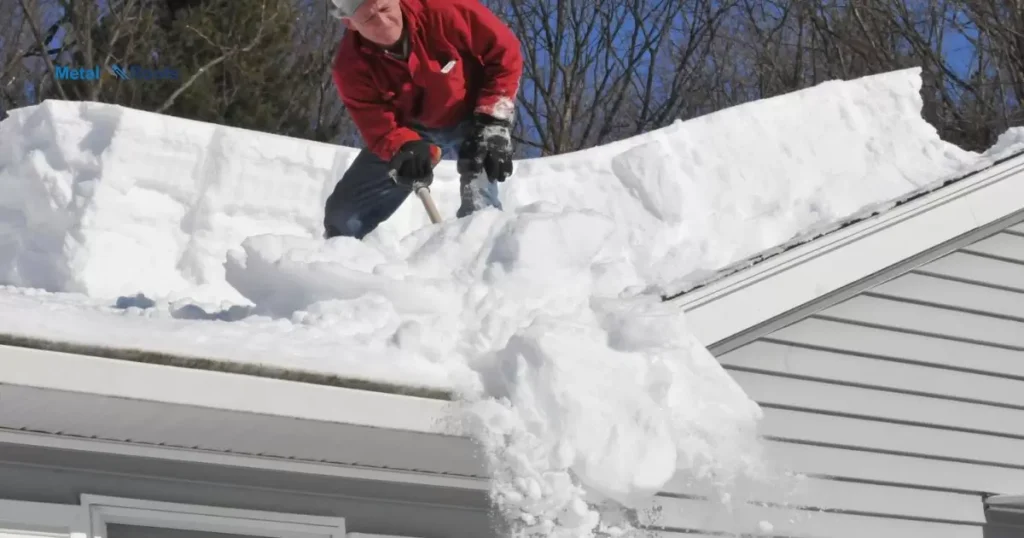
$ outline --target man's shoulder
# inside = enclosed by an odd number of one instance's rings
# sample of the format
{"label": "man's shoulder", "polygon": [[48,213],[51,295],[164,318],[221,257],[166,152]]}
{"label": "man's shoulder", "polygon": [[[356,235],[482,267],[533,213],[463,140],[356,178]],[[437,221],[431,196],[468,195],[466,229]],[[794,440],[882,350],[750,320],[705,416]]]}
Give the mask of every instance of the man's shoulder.
{"label": "man's shoulder", "polygon": [[336,71],[341,70],[350,70],[354,67],[358,69],[366,64],[366,55],[362,49],[363,47],[358,38],[357,32],[348,29],[344,34],[338,43],[335,53],[334,64],[333,66]]}
{"label": "man's shoulder", "polygon": [[343,34],[337,45],[335,57],[336,57],[336,63],[342,60],[346,60],[350,61],[361,60],[362,56],[359,45],[356,32],[351,30],[346,30]]}
{"label": "man's shoulder", "polygon": [[364,88],[368,75],[369,63],[355,32],[347,31],[340,40],[337,46],[332,67],[332,76],[336,85],[343,95],[350,95]]}

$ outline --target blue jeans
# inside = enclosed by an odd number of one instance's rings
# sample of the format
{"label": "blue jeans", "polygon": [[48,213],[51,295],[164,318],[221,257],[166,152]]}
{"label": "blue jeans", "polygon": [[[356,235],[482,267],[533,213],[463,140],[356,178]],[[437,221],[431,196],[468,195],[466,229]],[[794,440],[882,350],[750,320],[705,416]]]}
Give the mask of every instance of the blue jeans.
{"label": "blue jeans", "polygon": [[[324,237],[349,236],[361,239],[390,217],[401,205],[411,192],[408,188],[395,183],[388,176],[389,164],[367,149],[363,149],[343,175],[325,204]],[[473,174],[459,168],[461,205],[456,214],[459,219],[485,207],[502,209],[496,183],[489,180],[484,172]],[[439,146],[444,153],[454,156],[472,124],[464,122],[452,128],[440,129],[413,128],[423,138]]]}

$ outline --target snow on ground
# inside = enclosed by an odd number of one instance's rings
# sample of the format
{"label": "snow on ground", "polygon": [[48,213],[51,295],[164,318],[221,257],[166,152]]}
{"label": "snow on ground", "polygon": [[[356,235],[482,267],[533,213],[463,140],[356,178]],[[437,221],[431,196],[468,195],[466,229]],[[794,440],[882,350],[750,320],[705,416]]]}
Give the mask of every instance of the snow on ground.
{"label": "snow on ground", "polygon": [[685,317],[657,294],[815,228],[940,181],[976,170],[1024,145],[1023,130],[1010,133],[986,155],[966,152],[943,142],[922,118],[918,68],[834,83],[718,112],[590,151],[518,162],[515,175],[501,186],[505,212],[490,210],[456,221],[456,179],[451,161],[442,163],[432,191],[447,222],[432,226],[415,196],[367,240],[319,240],[323,201],[355,155],[354,150],[95,104],[55,102],[15,111],[0,126],[0,281],[0,319],[4,333],[254,362],[352,377],[451,389],[460,395],[470,431],[485,447],[494,476],[493,496],[512,521],[553,537],[586,537],[616,522],[615,503],[640,508],[671,479],[721,485],[765,472],[756,434],[760,410],[687,330]]}

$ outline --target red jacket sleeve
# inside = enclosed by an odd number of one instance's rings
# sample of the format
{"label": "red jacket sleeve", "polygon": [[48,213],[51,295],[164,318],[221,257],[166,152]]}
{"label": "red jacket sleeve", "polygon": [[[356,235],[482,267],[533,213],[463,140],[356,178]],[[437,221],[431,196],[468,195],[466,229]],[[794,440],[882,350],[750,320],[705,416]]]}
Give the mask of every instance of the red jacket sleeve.
{"label": "red jacket sleeve", "polygon": [[404,143],[422,138],[415,131],[398,125],[393,107],[383,100],[368,74],[367,69],[341,69],[345,62],[351,62],[360,60],[344,55],[344,42],[339,48],[332,70],[332,76],[340,97],[348,112],[359,130],[361,135],[369,150],[387,163]]}
{"label": "red jacket sleeve", "polygon": [[520,42],[513,32],[492,12],[478,0],[450,0],[456,15],[453,23],[455,34],[463,40],[462,46],[481,61],[484,69],[484,78],[474,110],[502,119],[512,120],[515,109],[515,102],[519,89],[523,68],[523,62]]}

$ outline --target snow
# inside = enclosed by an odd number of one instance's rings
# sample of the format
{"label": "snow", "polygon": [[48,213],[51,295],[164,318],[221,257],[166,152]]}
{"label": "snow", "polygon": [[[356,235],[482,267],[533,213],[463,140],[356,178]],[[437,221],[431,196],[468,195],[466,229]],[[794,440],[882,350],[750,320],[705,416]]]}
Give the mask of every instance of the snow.
{"label": "snow", "polygon": [[985,152],[985,161],[999,161],[1010,157],[1024,150],[1024,128],[1018,127],[1009,130],[1001,134],[994,145]]}
{"label": "snow", "polygon": [[[1024,147],[1024,129],[1010,131],[986,154],[969,153],[942,141],[920,115],[920,69],[908,69],[845,82],[836,82],[722,111],[592,150],[517,162],[515,175],[500,186],[504,211],[489,209],[457,221],[457,179],[452,161],[441,163],[431,193],[447,221],[433,226],[415,196],[366,240],[320,240],[323,201],[357,153],[352,149],[174,118],[102,104],[52,101],[12,112],[0,126],[0,276],[0,322],[7,334],[189,355],[454,391],[468,430],[483,447],[493,474],[492,497],[521,531],[571,538],[610,534],[630,527],[618,506],[641,508],[671,480],[726,487],[736,479],[767,477],[756,428],[762,412],[687,329],[682,313],[658,295],[818,227],[836,223],[862,210],[988,165]],[[753,521],[749,532],[770,532],[771,522]]]}

